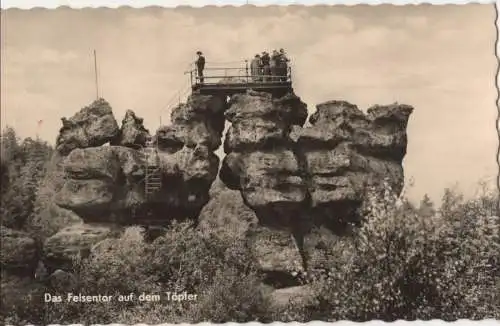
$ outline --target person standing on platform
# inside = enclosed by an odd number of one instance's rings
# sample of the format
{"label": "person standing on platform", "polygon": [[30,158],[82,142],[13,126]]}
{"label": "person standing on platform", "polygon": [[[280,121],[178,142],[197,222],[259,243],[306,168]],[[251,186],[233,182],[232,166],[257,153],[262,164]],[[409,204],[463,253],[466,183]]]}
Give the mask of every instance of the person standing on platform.
{"label": "person standing on platform", "polygon": [[281,81],[286,82],[288,78],[288,62],[290,61],[286,55],[286,54],[283,48],[281,48],[279,52],[279,69],[280,73],[279,73],[281,77],[280,78]]}
{"label": "person standing on platform", "polygon": [[279,53],[275,50],[273,50],[271,57],[270,63],[270,67],[272,78],[271,76],[271,81],[277,81],[279,80],[277,76],[279,75]]}
{"label": "person standing on platform", "polygon": [[263,53],[262,51],[261,61],[262,67],[263,81],[265,82],[269,81],[270,73],[271,75],[270,66],[270,58],[269,54],[265,51]]}
{"label": "person standing on platform", "polygon": [[259,54],[256,54],[254,58],[252,59],[251,64],[251,74],[253,82],[257,82],[261,80],[261,58]]}
{"label": "person standing on platform", "polygon": [[197,69],[197,73],[201,84],[202,83],[204,82],[204,78],[203,71],[205,67],[205,58],[202,53],[201,51],[197,51],[198,58],[195,62]]}

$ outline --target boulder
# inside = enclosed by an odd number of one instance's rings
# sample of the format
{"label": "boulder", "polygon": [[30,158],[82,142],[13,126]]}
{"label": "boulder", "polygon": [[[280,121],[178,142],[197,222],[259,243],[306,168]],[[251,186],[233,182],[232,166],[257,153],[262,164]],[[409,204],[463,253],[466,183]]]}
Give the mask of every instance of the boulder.
{"label": "boulder", "polygon": [[229,107],[225,114],[226,119],[233,123],[255,118],[260,118],[272,121],[281,121],[288,125],[297,125],[301,126],[305,123],[307,116],[307,105],[301,101],[301,99],[291,92],[279,98],[273,97],[271,93],[258,92],[250,90],[245,93],[233,95],[229,102]]}
{"label": "boulder", "polygon": [[269,277],[273,277],[273,275],[277,275],[276,279],[273,279],[272,283],[276,283],[281,282],[285,283],[289,281],[287,278],[292,278],[304,271],[304,263],[299,249],[294,238],[289,232],[260,226],[257,226],[249,229],[247,236],[248,241],[256,259],[260,270],[268,274]]}
{"label": "boulder", "polygon": [[220,234],[225,233],[238,238],[243,238],[250,229],[258,224],[258,220],[254,211],[245,204],[241,195],[240,191],[233,190],[226,188],[222,188],[210,198],[209,202],[204,206],[200,213],[198,228],[203,232],[214,232]]}
{"label": "boulder", "polygon": [[70,272],[73,270],[73,262],[78,259],[85,258],[90,254],[90,249],[99,242],[107,238],[117,237],[121,231],[111,226],[92,224],[76,224],[63,229],[46,240],[43,247],[43,260],[45,265],[50,272],[59,269]]}
{"label": "boulder", "polygon": [[193,120],[168,126],[161,126],[157,132],[157,136],[159,147],[163,149],[175,149],[184,146],[192,148],[196,147],[198,145],[203,145],[213,151],[220,147],[221,143],[221,133],[214,129],[213,125],[208,121],[200,119],[200,121],[195,121]]}
{"label": "boulder", "polygon": [[285,310],[288,308],[296,309],[300,307],[304,307],[315,303],[316,295],[314,290],[311,286],[307,285],[302,285],[300,286],[296,286],[284,288],[276,289],[268,292],[266,296],[270,305],[271,309],[276,311]]}
{"label": "boulder", "polygon": [[173,109],[171,113],[171,119],[172,125],[168,126],[162,126],[157,133],[157,139],[159,148],[166,150],[178,149],[181,145],[193,148],[199,145],[205,146],[212,151],[216,150],[221,144],[222,133],[224,128],[224,112],[226,108],[226,103],[224,97],[209,96],[196,94],[192,94],[185,103],[180,104]]}
{"label": "boulder", "polygon": [[60,130],[56,143],[56,149],[63,155],[69,154],[73,149],[78,148],[97,147],[113,141],[119,134],[119,130],[118,125],[113,115],[112,109],[107,101],[102,99],[98,99],[88,106],[82,109],[72,117],[68,119],[62,117],[63,126]]}
{"label": "boulder", "polygon": [[78,285],[78,280],[76,276],[70,272],[64,271],[60,269],[56,269],[48,278],[48,284],[53,293],[67,293],[76,290]]}
{"label": "boulder", "polygon": [[346,223],[358,223],[361,218],[358,211],[365,197],[365,190],[370,186],[380,186],[382,181],[388,180],[394,192],[399,194],[402,189],[404,178],[401,162],[406,152],[407,139],[406,128],[408,120],[413,108],[406,105],[373,106],[366,115],[354,105],[344,101],[330,101],[318,105],[317,110],[309,119],[311,126],[294,130],[294,137],[298,149],[306,167],[313,219],[319,224],[323,224],[335,229]]}
{"label": "boulder", "polygon": [[159,159],[160,172],[163,180],[163,186],[153,198],[152,200],[161,202],[165,204],[165,208],[169,212],[168,216],[175,218],[183,216],[191,218],[197,218],[200,211],[204,205],[208,202],[209,198],[208,194],[212,183],[215,179],[217,175],[219,163],[219,158],[207,147],[201,145],[194,148],[184,147],[175,152],[159,151],[158,155]]}
{"label": "boulder", "polygon": [[224,188],[219,191],[203,208],[200,214],[198,228],[202,233],[215,233],[226,238],[245,240],[255,259],[259,270],[264,276],[266,283],[274,287],[279,287],[297,283],[296,276],[304,270],[305,265],[297,243],[291,232],[275,229],[260,225],[256,213],[245,204],[239,191]]}
{"label": "boulder", "polygon": [[138,149],[145,146],[146,141],[149,136],[149,131],[145,128],[143,123],[143,119],[136,116],[132,110],[127,110],[125,116],[122,121],[122,126],[119,135],[112,143],[114,145],[129,147],[133,148]]}
{"label": "boulder", "polygon": [[261,223],[271,226],[276,226],[280,225],[286,228],[295,223],[296,212],[300,211],[307,198],[307,187],[302,176],[304,172],[300,161],[295,152],[295,144],[289,136],[293,126],[302,126],[307,116],[307,108],[300,98],[291,93],[278,98],[268,93],[249,91],[243,94],[237,94],[231,97],[230,106],[225,115],[232,124],[227,133],[224,145],[224,149],[227,154],[224,159],[220,174],[221,179],[230,189],[237,189],[241,191],[246,204],[256,212]]}
{"label": "boulder", "polygon": [[236,180],[238,184],[234,184],[241,192],[246,204],[257,212],[261,222],[271,225],[281,225],[287,227],[294,223],[293,219],[294,213],[301,210],[307,199],[307,186],[303,178],[298,159],[291,150],[282,149],[273,151],[258,151],[246,153],[231,153],[226,156],[223,163],[225,174],[221,174],[221,178],[231,185],[230,179]]}
{"label": "boulder", "polygon": [[110,212],[130,209],[137,205],[145,203],[143,181],[145,174],[144,160],[141,153],[133,149],[121,146],[108,146],[83,149],[75,149],[63,161],[65,176],[65,183],[56,195],[56,203],[61,207],[75,211],[87,222],[108,222],[110,217]]}

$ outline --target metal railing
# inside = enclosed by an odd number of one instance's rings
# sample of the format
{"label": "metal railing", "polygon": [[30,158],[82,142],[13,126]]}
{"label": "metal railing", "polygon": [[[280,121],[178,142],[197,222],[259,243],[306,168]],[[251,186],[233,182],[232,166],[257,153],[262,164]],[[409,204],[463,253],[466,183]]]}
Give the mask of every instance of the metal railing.
{"label": "metal railing", "polygon": [[203,69],[203,76],[198,75],[198,69],[194,68],[188,72],[190,76],[191,85],[218,84],[228,84],[251,83],[257,84],[262,83],[282,83],[291,82],[292,77],[291,72],[291,67],[279,67],[275,69],[267,69],[267,75],[261,70],[256,73],[248,67],[234,67],[214,68],[210,67]]}

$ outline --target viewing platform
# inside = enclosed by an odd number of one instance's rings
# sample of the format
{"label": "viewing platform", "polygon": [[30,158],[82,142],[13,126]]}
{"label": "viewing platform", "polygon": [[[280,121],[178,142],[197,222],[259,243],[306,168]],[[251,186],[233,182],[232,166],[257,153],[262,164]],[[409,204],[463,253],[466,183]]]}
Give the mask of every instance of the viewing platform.
{"label": "viewing platform", "polygon": [[205,95],[215,95],[230,96],[237,93],[244,93],[250,89],[255,91],[275,93],[286,93],[292,91],[292,82],[291,67],[287,67],[286,70],[279,75],[264,75],[252,76],[251,71],[249,67],[239,68],[227,68],[205,68],[203,72],[203,77],[198,76],[196,68],[189,71],[192,91]]}

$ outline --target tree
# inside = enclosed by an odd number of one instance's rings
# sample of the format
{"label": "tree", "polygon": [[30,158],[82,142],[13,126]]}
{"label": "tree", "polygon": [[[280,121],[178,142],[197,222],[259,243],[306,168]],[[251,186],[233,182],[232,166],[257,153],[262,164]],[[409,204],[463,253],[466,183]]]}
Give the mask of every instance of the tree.
{"label": "tree", "polygon": [[28,138],[24,139],[21,143],[13,128],[8,127],[2,134],[2,186],[0,206],[0,215],[2,219],[2,224],[8,227],[18,229],[22,229],[26,222],[33,212],[35,202],[39,186],[45,175],[45,169],[52,152],[52,148],[45,142]]}
{"label": "tree", "polygon": [[418,212],[420,216],[425,218],[432,217],[436,212],[435,207],[434,209],[434,204],[427,194],[425,194],[420,202]]}

